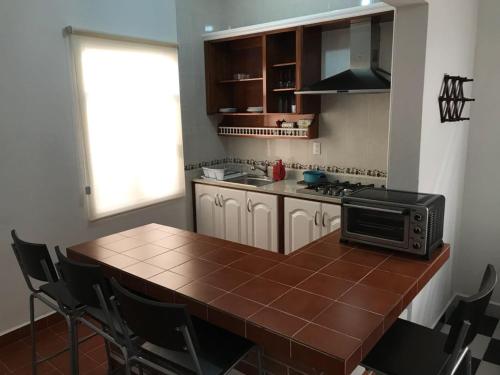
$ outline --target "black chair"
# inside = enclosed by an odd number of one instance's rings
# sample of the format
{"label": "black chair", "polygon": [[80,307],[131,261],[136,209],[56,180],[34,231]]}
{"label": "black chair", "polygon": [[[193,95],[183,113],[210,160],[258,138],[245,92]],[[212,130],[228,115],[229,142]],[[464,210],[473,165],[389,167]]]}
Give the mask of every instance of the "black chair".
{"label": "black chair", "polygon": [[362,362],[362,366],[379,374],[398,375],[447,375],[454,374],[460,366],[465,366],[466,375],[472,375],[471,363],[472,357],[468,347],[477,334],[479,324],[488,305],[497,282],[497,275],[495,269],[492,265],[488,265],[484,273],[479,292],[469,297],[461,298],[453,312],[449,321],[451,328],[448,335],[404,320],[398,319]]}
{"label": "black chair", "polygon": [[[183,374],[214,375],[227,374],[256,345],[246,339],[219,328],[195,317],[191,317],[184,305],[157,302],[139,296],[120,286],[113,278],[112,285],[115,297],[112,299],[114,308],[121,317],[123,326],[129,328],[136,335],[135,339],[128,340],[127,345],[129,356],[126,360],[126,373],[130,374],[133,366],[140,365],[165,374]],[[259,373],[262,374],[260,353],[258,349],[259,367]]]}
{"label": "black chair", "polygon": [[[82,313],[77,318],[77,320],[105,339],[105,345],[108,361],[109,371],[112,372],[110,357],[111,352],[110,343],[119,349],[123,358],[127,357],[124,335],[130,335],[129,331],[123,331],[120,322],[120,318],[116,316],[114,309],[110,306],[111,288],[109,282],[105,277],[100,266],[82,263],[71,260],[64,256],[58,247],[56,247],[56,253],[59,261],[58,266],[62,279],[64,280],[72,297],[84,306]],[[95,324],[96,321],[100,327]]]}
{"label": "black chair", "polygon": [[[78,351],[77,316],[81,314],[82,307],[71,295],[64,281],[59,278],[54,264],[49,253],[48,248],[45,244],[30,243],[20,239],[15,230],[11,230],[11,234],[13,241],[11,245],[27,285],[31,293],[29,298],[30,318],[30,323],[32,347],[32,370],[33,374],[37,374],[37,365],[50,359],[68,350],[70,351],[71,370],[73,374],[78,374]],[[35,298],[63,316],[68,326],[69,342],[69,347],[42,359],[37,359],[36,348],[35,309],[34,303]],[[33,284],[32,279],[37,280],[42,283],[37,289]],[[88,340],[92,335],[84,338],[81,342]]]}

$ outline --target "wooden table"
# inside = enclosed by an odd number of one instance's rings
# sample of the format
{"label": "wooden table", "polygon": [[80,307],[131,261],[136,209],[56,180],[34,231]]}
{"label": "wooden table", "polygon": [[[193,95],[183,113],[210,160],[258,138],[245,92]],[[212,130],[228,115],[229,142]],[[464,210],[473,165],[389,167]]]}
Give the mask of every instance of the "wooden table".
{"label": "wooden table", "polygon": [[[265,366],[275,374],[286,373],[289,366],[297,373],[349,374],[360,362],[417,294],[449,258],[450,248],[446,245],[434,254],[430,261],[415,257],[364,246],[344,245],[339,243],[339,233],[335,232],[287,256],[158,224],[150,224],[70,247],[68,251],[70,258],[102,265],[108,277],[112,276],[131,289],[158,300],[186,304],[192,314],[247,338],[262,346],[266,357]],[[254,373],[252,355],[238,367],[245,373]]]}

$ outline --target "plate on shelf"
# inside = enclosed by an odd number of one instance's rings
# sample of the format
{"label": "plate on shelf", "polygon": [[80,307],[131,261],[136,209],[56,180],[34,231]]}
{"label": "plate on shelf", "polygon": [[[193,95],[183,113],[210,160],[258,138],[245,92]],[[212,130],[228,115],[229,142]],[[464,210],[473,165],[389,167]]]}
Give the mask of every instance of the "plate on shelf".
{"label": "plate on shelf", "polygon": [[247,112],[256,113],[262,113],[263,111],[263,107],[248,107],[247,110]]}
{"label": "plate on shelf", "polygon": [[229,108],[220,108],[219,111],[221,113],[233,113],[237,112],[237,108],[227,107]]}

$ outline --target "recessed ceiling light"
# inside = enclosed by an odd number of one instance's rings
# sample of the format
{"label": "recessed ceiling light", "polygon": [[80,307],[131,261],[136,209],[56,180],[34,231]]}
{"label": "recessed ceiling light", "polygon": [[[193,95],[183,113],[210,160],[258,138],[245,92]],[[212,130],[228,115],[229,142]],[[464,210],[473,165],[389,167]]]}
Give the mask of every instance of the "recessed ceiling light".
{"label": "recessed ceiling light", "polygon": [[366,6],[371,4],[371,0],[362,0],[361,4],[362,6]]}

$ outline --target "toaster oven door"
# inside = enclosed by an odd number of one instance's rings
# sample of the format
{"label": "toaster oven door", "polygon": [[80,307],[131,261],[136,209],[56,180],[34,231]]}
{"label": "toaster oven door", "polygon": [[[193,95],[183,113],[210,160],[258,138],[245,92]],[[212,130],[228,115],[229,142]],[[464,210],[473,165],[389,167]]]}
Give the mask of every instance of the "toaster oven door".
{"label": "toaster oven door", "polygon": [[408,251],[409,243],[410,210],[405,208],[398,208],[387,206],[380,206],[363,204],[347,203],[343,203],[343,236],[349,239],[362,241],[367,243],[380,245],[399,250]]}

